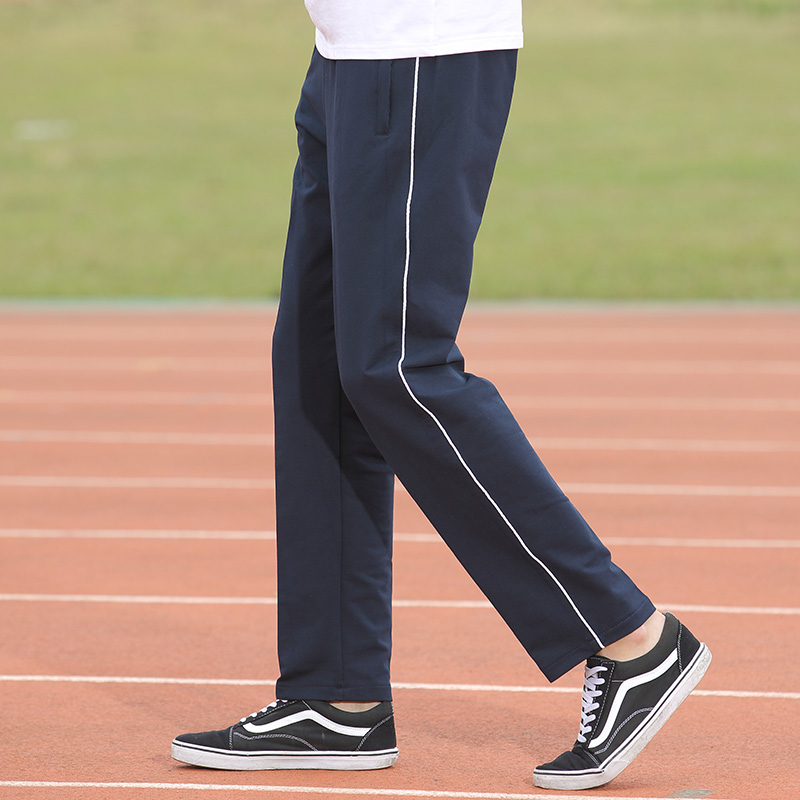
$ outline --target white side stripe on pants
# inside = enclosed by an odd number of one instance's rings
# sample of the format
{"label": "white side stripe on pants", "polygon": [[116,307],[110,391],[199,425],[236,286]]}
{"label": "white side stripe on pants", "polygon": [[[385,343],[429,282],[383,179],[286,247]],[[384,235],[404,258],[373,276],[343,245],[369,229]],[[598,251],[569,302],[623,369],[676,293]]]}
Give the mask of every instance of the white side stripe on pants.
{"label": "white side stripe on pants", "polygon": [[403,282],[401,353],[397,366],[400,378],[407,392],[415,404],[429,416],[438,428],[463,467],[473,481],[494,508],[528,555],[543,569],[559,589],[583,624],[602,650],[604,644],[581,613],[565,588],[551,571],[529,548],[513,525],[471,469],[442,424],[432,411],[425,406],[415,395],[409,385],[403,370],[403,366],[406,355],[406,341],[408,298],[408,281],[410,265],[411,241],[411,210],[415,172],[415,150],[419,72],[420,60],[418,56],[415,61],[414,83],[411,121],[409,186],[406,205],[405,226],[405,258]]}

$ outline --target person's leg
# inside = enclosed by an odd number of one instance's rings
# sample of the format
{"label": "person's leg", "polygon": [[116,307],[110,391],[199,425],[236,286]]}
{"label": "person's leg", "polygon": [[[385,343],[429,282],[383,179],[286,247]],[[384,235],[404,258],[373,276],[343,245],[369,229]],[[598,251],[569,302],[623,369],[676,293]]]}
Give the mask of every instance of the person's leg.
{"label": "person's leg", "polygon": [[331,66],[330,131],[336,341],[342,384],[367,430],[402,482],[547,676],[552,680],[588,656],[580,737],[572,751],[535,770],[535,783],[548,788],[578,789],[605,784],[625,768],[701,679],[711,655],[671,614],[665,622],[642,592],[611,562],[610,555],[551,478],[492,385],[465,372],[454,341],[467,295],[472,251],[504,125],[513,79],[513,53],[490,53],[397,62],[390,67],[389,84],[378,81],[377,97],[385,100],[380,134],[349,124],[365,94],[348,63]]}
{"label": "person's leg", "polygon": [[281,671],[275,695],[283,699],[342,701],[390,700],[389,665],[391,639],[391,555],[393,475],[366,433],[340,386],[334,334],[331,231],[324,96],[325,71],[323,60],[315,53],[297,112],[299,158],[295,175],[280,302],[273,342],[278,573],[278,649]]}
{"label": "person's leg", "polygon": [[[474,240],[480,223],[511,99],[516,53],[494,52],[396,61],[372,76],[357,62],[327,62],[329,90],[326,94],[334,247],[334,286],[336,341],[342,385],[371,438],[416,501],[549,679],[554,679],[609,644],[637,630],[654,612],[652,604],[610,560],[609,554],[548,473],[492,384],[465,372],[455,339],[468,292]],[[369,127],[360,119],[366,95],[377,103],[375,127]]]}
{"label": "person's leg", "polygon": [[299,155],[295,178],[279,313],[273,343],[273,374],[275,413],[280,678],[275,689],[279,700],[225,729],[177,736],[172,745],[172,757],[187,764],[223,769],[378,769],[395,763],[397,751],[389,682],[391,607],[391,531],[393,476],[365,431],[340,387],[334,335],[332,284],[332,243],[327,171],[327,133],[322,100],[324,77],[320,56],[314,55],[297,112]]}

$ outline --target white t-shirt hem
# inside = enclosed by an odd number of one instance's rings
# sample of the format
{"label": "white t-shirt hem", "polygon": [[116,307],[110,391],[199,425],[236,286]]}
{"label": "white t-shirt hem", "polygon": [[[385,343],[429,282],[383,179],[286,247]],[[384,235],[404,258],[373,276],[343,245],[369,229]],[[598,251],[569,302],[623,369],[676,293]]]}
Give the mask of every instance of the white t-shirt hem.
{"label": "white t-shirt hem", "polygon": [[316,48],[323,57],[330,60],[375,60],[441,56],[462,53],[517,49],[523,48],[523,34],[467,38],[459,38],[451,40],[412,44],[360,47],[334,46],[329,43],[318,29],[316,35]]}

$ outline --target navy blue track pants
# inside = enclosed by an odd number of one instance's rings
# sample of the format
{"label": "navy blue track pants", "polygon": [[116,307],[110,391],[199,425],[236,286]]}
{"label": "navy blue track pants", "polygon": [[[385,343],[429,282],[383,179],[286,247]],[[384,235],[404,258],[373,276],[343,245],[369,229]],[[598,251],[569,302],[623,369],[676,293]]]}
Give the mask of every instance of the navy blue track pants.
{"label": "navy blue track pants", "polygon": [[480,224],[510,106],[516,66],[515,50],[389,61],[329,61],[314,53],[296,115],[299,148],[279,310],[273,342],[277,510],[279,698],[367,701],[390,699],[392,509],[395,474],[550,681],[606,645],[638,628],[654,611],[652,604],[611,560],[608,552],[550,476],[495,388],[486,380],[467,373],[455,340],[468,295],[474,241]]}

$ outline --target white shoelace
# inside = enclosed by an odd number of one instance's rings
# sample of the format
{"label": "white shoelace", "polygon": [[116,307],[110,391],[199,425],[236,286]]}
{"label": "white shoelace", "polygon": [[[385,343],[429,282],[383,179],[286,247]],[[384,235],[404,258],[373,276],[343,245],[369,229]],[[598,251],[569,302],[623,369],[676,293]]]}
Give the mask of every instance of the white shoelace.
{"label": "white shoelace", "polygon": [[607,667],[603,666],[587,667],[585,669],[580,730],[577,739],[582,744],[586,742],[586,734],[590,732],[592,723],[596,719],[596,715],[592,713],[601,705],[594,700],[603,693],[597,687],[605,683],[605,679],[598,676],[602,672],[607,671]]}
{"label": "white shoelace", "polygon": [[276,700],[269,704],[263,708],[257,711],[252,713],[248,716],[241,718],[240,723],[245,723],[248,719],[256,717],[261,714],[270,710],[278,707],[288,701],[282,700]]}

